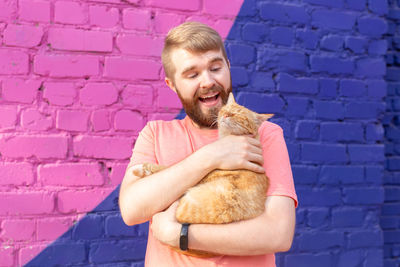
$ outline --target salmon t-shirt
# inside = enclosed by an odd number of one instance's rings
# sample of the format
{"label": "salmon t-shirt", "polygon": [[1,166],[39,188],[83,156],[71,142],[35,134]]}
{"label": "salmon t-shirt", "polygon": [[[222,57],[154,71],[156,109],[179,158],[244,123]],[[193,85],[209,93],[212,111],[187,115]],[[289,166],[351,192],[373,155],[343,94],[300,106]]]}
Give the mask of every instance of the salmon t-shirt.
{"label": "salmon t-shirt", "polygon": [[[202,147],[217,140],[218,136],[217,130],[203,129],[196,128],[187,116],[183,120],[163,121],[153,121],[148,123],[140,133],[135,145],[129,166],[147,162],[154,163],[166,166],[170,166],[182,160]],[[263,166],[270,181],[270,185],[266,196],[274,195],[285,196],[292,198],[297,206],[297,197],[295,191],[290,163],[286,145],[281,127],[273,123],[265,121],[259,129],[260,139],[263,150],[264,164]],[[150,228],[149,232],[145,263],[145,267],[182,266],[188,267],[193,266],[209,267],[207,266],[227,266],[231,267],[240,266],[255,266],[271,267],[275,266],[275,258],[274,254],[270,254],[253,256],[231,256],[227,255],[208,258],[200,258],[183,255],[171,249],[154,238]]]}

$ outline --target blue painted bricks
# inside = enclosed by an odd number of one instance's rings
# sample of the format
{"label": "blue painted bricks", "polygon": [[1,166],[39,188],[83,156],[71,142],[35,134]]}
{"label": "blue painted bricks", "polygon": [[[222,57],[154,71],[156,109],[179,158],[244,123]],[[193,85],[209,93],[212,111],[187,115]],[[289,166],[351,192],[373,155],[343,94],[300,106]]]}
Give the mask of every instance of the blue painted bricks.
{"label": "blue painted bricks", "polygon": [[[400,111],[399,107],[400,91],[399,83],[400,79],[400,66],[399,55],[400,51],[399,40],[400,35],[397,30],[400,20],[400,1],[377,1],[370,0],[369,6],[371,10],[381,16],[387,14],[386,19],[389,26],[387,32],[386,44],[387,48],[386,61],[387,68],[386,72],[387,88],[387,100],[386,111],[384,119],[385,139],[385,159],[384,184],[385,196],[380,222],[383,233],[384,246],[383,247],[384,267],[400,266],[400,255],[399,251],[400,237],[400,182],[399,178],[400,164],[400,123],[399,119]],[[379,54],[384,48],[385,44],[381,41],[381,43],[371,43],[371,49],[375,54]]]}
{"label": "blue painted bricks", "polygon": [[[294,242],[291,251],[277,255],[277,265],[281,267],[296,266],[346,266],[383,266],[385,236],[380,225],[380,211],[387,191],[393,201],[397,192],[394,188],[384,191],[383,184],[385,169],[385,132],[382,122],[385,118],[387,87],[386,77],[392,81],[400,82],[400,70],[394,67],[386,68],[386,50],[394,46],[384,36],[390,29],[386,14],[390,14],[400,20],[385,1],[363,0],[317,0],[289,1],[278,0],[274,1],[252,1],[258,8],[258,12],[247,4],[242,10],[247,15],[239,16],[236,22],[237,27],[242,29],[241,37],[232,31],[230,36],[237,36],[226,41],[228,47],[241,47],[242,54],[233,59],[236,63],[231,65],[238,77],[232,76],[239,102],[258,112],[277,114],[271,120],[283,128],[289,152],[300,205],[297,211],[297,224]],[[400,130],[392,126],[391,139],[400,140]],[[394,217],[399,206],[387,206],[384,210]],[[400,169],[400,160],[392,159],[389,166]],[[398,227],[400,220],[392,219],[385,224]],[[255,55],[256,61],[249,63],[241,58]],[[394,95],[400,94],[400,86],[392,85]],[[389,58],[394,64],[399,58],[394,54]],[[390,101],[397,108],[398,99]],[[397,239],[392,236],[391,245]]]}
{"label": "blue painted bricks", "polygon": [[312,12],[312,23],[311,21],[312,26],[329,29],[336,30],[351,30],[354,26],[356,22],[357,16],[356,14],[342,11],[333,11],[329,9],[317,9]]}

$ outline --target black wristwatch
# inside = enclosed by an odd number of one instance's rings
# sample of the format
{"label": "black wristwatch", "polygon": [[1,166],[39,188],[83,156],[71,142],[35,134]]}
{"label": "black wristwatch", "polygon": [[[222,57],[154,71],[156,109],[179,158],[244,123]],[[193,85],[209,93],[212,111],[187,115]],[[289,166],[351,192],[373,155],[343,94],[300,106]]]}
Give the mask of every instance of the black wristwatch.
{"label": "black wristwatch", "polygon": [[186,251],[188,248],[188,229],[190,224],[186,223],[185,223],[183,224],[182,225],[181,231],[180,233],[179,246],[182,251]]}

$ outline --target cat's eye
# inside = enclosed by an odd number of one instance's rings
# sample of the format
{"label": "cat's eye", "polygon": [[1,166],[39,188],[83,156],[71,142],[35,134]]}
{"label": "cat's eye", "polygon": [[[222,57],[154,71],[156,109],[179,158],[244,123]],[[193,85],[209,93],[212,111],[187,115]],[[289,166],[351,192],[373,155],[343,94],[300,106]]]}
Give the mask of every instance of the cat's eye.
{"label": "cat's eye", "polygon": [[223,112],[223,117],[226,117],[224,118],[229,117],[233,117],[233,113],[229,112],[225,112],[224,114]]}

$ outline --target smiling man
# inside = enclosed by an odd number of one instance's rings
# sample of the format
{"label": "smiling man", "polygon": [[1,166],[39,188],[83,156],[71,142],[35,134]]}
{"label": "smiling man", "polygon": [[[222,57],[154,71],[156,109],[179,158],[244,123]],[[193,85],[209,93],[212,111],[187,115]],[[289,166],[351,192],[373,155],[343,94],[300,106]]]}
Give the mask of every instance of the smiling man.
{"label": "smiling man", "polygon": [[[178,94],[187,115],[183,120],[149,122],[141,132],[135,144],[131,160],[122,183],[119,201],[122,216],[126,224],[132,225],[151,220],[145,263],[148,266],[275,266],[274,253],[290,249],[294,233],[296,197],[290,164],[282,129],[278,125],[265,121],[259,130],[260,140],[246,136],[228,136],[218,140],[216,120],[218,112],[227,101],[228,96],[232,89],[229,63],[222,40],[216,31],[201,23],[187,22],[171,30],[166,37],[162,58],[166,76],[166,84]],[[214,169],[232,170],[237,169],[244,169],[267,174],[270,181],[264,213],[253,219],[227,224],[219,225],[193,224],[188,228],[179,224],[175,219],[176,201],[184,194],[187,189],[195,185],[206,175]],[[135,166],[146,162],[154,163],[170,167],[142,179],[135,176],[132,171]],[[221,255],[213,258],[197,258],[184,255],[171,249],[171,246],[212,252]],[[185,245],[182,240],[189,241]]]}
{"label": "smiling man", "polygon": [[[198,127],[203,127],[216,128],[215,120],[222,105],[226,104],[229,94],[232,90],[228,62],[224,57],[221,51],[208,51],[203,53],[197,52],[192,52],[181,48],[174,51],[170,54],[171,62],[175,62],[175,76],[166,79],[167,85],[178,94],[186,113]],[[201,71],[205,69],[208,71]]]}

